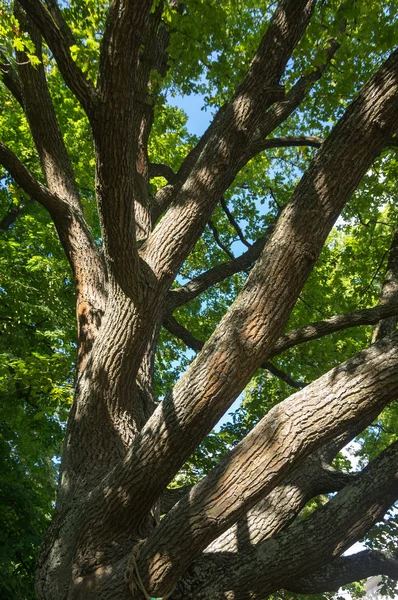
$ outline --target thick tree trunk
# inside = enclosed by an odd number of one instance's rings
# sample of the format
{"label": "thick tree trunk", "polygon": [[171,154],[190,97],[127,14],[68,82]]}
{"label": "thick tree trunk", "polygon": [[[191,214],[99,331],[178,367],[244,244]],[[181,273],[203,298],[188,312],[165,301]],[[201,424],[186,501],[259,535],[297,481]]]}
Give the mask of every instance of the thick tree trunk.
{"label": "thick tree trunk", "polygon": [[[79,353],[75,395],[66,432],[55,516],[39,554],[37,600],[139,600],[153,596],[178,599],[260,598],[283,587],[300,590],[325,588],[367,572],[394,572],[394,564],[377,556],[351,563],[335,560],[377,520],[398,496],[396,468],[397,448],[394,444],[356,478],[333,471],[329,464],[338,450],[398,395],[398,334],[381,340],[276,406],[223,461],[194,487],[159,521],[160,506],[168,485],[189,457],[267,359],[290,346],[345,328],[389,317],[377,331],[395,328],[397,311],[394,252],[390,254],[389,277],[379,308],[352,312],[283,335],[292,310],[336,219],[370,166],[398,128],[398,53],[394,52],[366,84],[325,141],[310,136],[264,139],[296,109],[338,49],[338,42],[330,42],[325,63],[300,79],[286,95],[279,84],[291,55],[303,35],[315,8],[316,0],[281,0],[242,82],[175,175],[165,168],[170,181],[152,198],[149,191],[148,139],[154,116],[151,100],[151,69],[160,61],[162,3],[115,0],[110,6],[101,49],[97,87],[88,80],[70,56],[73,35],[54,1],[20,0],[17,8],[26,29],[35,40],[38,54],[44,37],[69,88],[84,107],[92,128],[96,162],[96,195],[102,231],[102,251],[98,249],[84,217],[73,173],[48,90],[44,68],[21,64],[19,75],[7,72],[3,80],[25,109],[48,187],[39,184],[11,151],[0,143],[0,160],[21,187],[50,212],[75,275]],[[320,149],[274,226],[237,259],[211,269],[180,289],[170,289],[180,268],[198,240],[222,196],[249,159],[266,148],[304,143]],[[244,287],[204,346],[176,322],[171,312],[225,278],[254,264]],[[154,355],[162,323],[200,352],[163,402],[156,402],[153,387]],[[317,493],[340,491],[334,500],[307,521],[292,524],[304,504]],[[327,527],[331,532],[319,541],[318,530]]]}

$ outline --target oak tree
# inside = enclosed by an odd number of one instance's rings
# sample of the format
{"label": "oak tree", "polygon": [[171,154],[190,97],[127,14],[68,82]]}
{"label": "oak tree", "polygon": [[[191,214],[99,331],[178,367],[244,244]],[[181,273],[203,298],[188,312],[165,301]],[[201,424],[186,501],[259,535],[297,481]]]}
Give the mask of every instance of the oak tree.
{"label": "oak tree", "polygon": [[[68,357],[71,341],[69,299],[74,288],[77,330],[74,393],[66,427],[55,510],[38,557],[36,593],[38,600],[188,598],[200,600],[262,598],[275,594],[323,594],[375,574],[398,578],[397,556],[375,546],[347,558],[343,552],[377,528],[398,497],[398,445],[391,432],[371,451],[375,419],[382,433],[394,419],[398,389],[398,220],[393,198],[398,124],[398,54],[394,47],[396,2],[290,0],[210,3],[118,0],[94,1],[18,0],[2,8],[1,68],[3,200],[10,203],[0,228],[17,236],[7,248],[15,267],[0,290],[5,301],[28,265],[32,280],[45,280],[58,298],[67,290],[66,299],[58,303],[26,290],[13,290],[14,305],[4,317],[4,335],[16,320],[21,332],[20,349],[35,343],[35,352],[8,359],[5,377],[24,411],[7,431],[55,413],[46,441],[27,450],[29,470],[54,468],[50,460],[39,466],[34,452],[53,452],[54,426],[60,429],[71,386]],[[168,94],[200,91],[214,117],[200,139],[188,133],[181,113],[167,105]],[[361,471],[345,471],[340,450],[359,434],[371,460]],[[238,397],[246,399],[232,427],[225,425],[218,436],[210,433]],[[68,274],[52,237],[56,233],[71,269]],[[35,372],[48,382],[49,390],[35,393]],[[395,521],[392,513],[383,524],[388,529]],[[46,253],[32,252],[48,243]],[[318,343],[316,352],[302,350]],[[21,385],[28,372],[33,381]]]}

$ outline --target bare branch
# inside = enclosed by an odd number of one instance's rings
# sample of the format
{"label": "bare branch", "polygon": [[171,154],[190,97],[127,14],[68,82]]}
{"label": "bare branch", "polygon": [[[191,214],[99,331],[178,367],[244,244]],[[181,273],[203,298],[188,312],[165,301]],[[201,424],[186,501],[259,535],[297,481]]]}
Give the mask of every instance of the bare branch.
{"label": "bare branch", "polygon": [[39,29],[41,34],[46,41],[56,60],[65,82],[80,102],[88,115],[92,115],[93,110],[97,101],[94,87],[91,81],[88,80],[72,58],[69,50],[73,37],[69,29],[63,19],[59,10],[55,17],[53,2],[50,3],[51,10],[40,0],[19,0],[20,5],[24,8]]}
{"label": "bare branch", "polygon": [[365,550],[361,552],[353,555],[338,558],[318,571],[308,576],[299,578],[284,586],[287,590],[302,594],[314,594],[331,591],[337,591],[342,586],[355,581],[359,581],[377,575],[386,575],[398,581],[398,561],[374,550]]}
{"label": "bare branch", "polygon": [[211,218],[208,223],[209,226],[212,232],[216,242],[219,247],[229,256],[231,260],[234,260],[235,258],[233,254],[228,248],[221,240],[217,228]]}
{"label": "bare branch", "polygon": [[305,326],[289,332],[281,336],[276,342],[269,356],[274,356],[292,347],[345,329],[362,325],[371,325],[377,323],[382,319],[398,315],[398,303],[380,305],[371,308],[354,311],[334,316],[328,319]]}
{"label": "bare branch", "polygon": [[226,202],[224,198],[221,198],[221,199],[220,203],[229,221],[235,230],[241,242],[249,248],[252,246],[248,243],[243,234],[242,230],[230,211]]}
{"label": "bare branch", "polygon": [[171,167],[165,164],[155,163],[149,163],[149,177],[151,178],[158,177],[162,177],[170,183],[175,176],[175,174]]}
{"label": "bare branch", "polygon": [[266,361],[261,364],[261,368],[268,370],[272,374],[280,379],[286,383],[290,386],[296,389],[302,389],[308,384],[306,383],[293,380],[289,375],[269,361]]}
{"label": "bare branch", "polygon": [[19,79],[18,75],[10,63],[7,57],[4,52],[0,49],[0,71],[2,80],[5,85],[10,91],[19,104],[23,107],[23,102],[21,85]]}
{"label": "bare branch", "polygon": [[257,259],[260,255],[266,242],[274,229],[274,224],[268,230],[265,235],[260,238],[244,253],[240,256],[232,260],[215,266],[200,275],[185,285],[179,288],[170,291],[168,295],[168,302],[171,309],[172,310],[189,302],[208,289],[213,286],[234,274],[248,269]]}
{"label": "bare branch", "polygon": [[321,138],[314,136],[287,136],[287,137],[267,139],[263,140],[254,140],[250,146],[250,153],[253,155],[259,154],[258,153],[267,149],[287,147],[303,147],[303,146],[316,148],[320,148],[324,140]]}

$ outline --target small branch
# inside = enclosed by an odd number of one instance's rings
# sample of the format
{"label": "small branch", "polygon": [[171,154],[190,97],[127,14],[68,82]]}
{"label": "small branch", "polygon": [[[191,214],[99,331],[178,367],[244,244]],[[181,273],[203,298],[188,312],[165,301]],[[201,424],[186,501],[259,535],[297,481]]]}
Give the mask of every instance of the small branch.
{"label": "small branch", "polygon": [[286,136],[288,137],[275,138],[262,140],[260,139],[254,139],[250,146],[250,152],[255,155],[267,149],[287,147],[300,147],[304,146],[318,148],[322,145],[324,139],[314,136]]}
{"label": "small branch", "polygon": [[224,198],[221,198],[221,199],[220,203],[229,221],[234,228],[238,236],[241,241],[247,248],[251,248],[251,244],[248,243],[243,234],[242,230],[230,211]]}
{"label": "small branch", "polygon": [[4,52],[0,50],[0,71],[3,82],[23,109],[23,102],[21,85],[19,79],[17,72],[13,68],[9,62]]}
{"label": "small branch", "polygon": [[308,384],[304,382],[299,382],[294,380],[286,373],[268,361],[266,361],[261,364],[261,368],[269,371],[273,375],[277,377],[286,383],[290,386],[296,389],[302,389]]}
{"label": "small branch", "polygon": [[343,314],[293,330],[283,335],[278,339],[273,348],[270,356],[274,356],[290,348],[299,344],[332,334],[337,331],[362,325],[370,325],[375,324],[381,319],[393,316],[398,315],[398,304],[379,306],[373,308],[365,309]]}
{"label": "small branch", "polygon": [[0,230],[8,230],[22,212],[26,205],[22,204],[16,206],[11,204],[8,210],[6,215],[0,220]]}
{"label": "small branch", "polygon": [[149,163],[149,178],[162,177],[167,180],[168,183],[172,182],[172,181],[175,176],[175,174],[172,168],[165,164],[157,163]]}
{"label": "small branch", "polygon": [[196,352],[200,352],[204,345],[204,342],[198,339],[187,329],[177,321],[173,315],[169,315],[163,323],[163,325],[167,331],[184,342],[186,346],[190,348]]}
{"label": "small branch", "polygon": [[69,49],[73,42],[73,36],[64,20],[60,11],[55,12],[54,2],[50,2],[49,8],[40,0],[19,0],[20,5],[22,6],[36,24],[52,52],[56,60],[65,82],[80,102],[88,115],[91,113],[97,101],[96,93],[92,82],[88,80],[72,58]]}
{"label": "small branch", "polygon": [[209,226],[212,232],[216,242],[219,247],[233,260],[235,259],[234,255],[232,253],[229,249],[221,240],[217,229],[211,218],[208,223]]}
{"label": "small branch", "polygon": [[248,269],[257,260],[274,228],[273,224],[267,231],[265,235],[258,239],[248,250],[240,256],[232,260],[218,265],[203,273],[185,285],[169,292],[168,298],[171,311],[178,307],[183,305],[192,300],[212,286],[237,273]]}

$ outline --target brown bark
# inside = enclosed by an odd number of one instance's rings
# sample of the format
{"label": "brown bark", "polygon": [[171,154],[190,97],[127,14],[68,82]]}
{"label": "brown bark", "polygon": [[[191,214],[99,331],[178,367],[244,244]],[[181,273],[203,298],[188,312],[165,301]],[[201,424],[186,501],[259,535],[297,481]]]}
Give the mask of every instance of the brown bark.
{"label": "brown bark", "polygon": [[[166,165],[149,165],[147,149],[157,88],[151,81],[151,68],[165,75],[169,30],[161,22],[162,3],[114,0],[110,5],[101,48],[97,88],[85,77],[71,57],[69,47],[76,42],[55,0],[18,0],[26,13],[19,14],[40,55],[42,38],[46,41],[66,82],[87,113],[92,128],[96,162],[96,196],[102,231],[102,254],[98,250],[84,218],[73,172],[49,94],[44,67],[33,68],[20,59],[19,75],[2,67],[2,79],[25,110],[48,186],[41,185],[7,147],[0,143],[0,161],[25,192],[49,211],[74,272],[77,294],[80,366],[66,435],[56,513],[39,558],[37,593],[40,600],[142,600],[148,590],[153,594],[177,598],[256,598],[296,582],[298,589],[331,585],[347,576],[346,562],[334,560],[381,516],[397,495],[394,467],[397,446],[391,447],[357,478],[333,471],[327,464],[342,445],[371,421],[398,392],[397,335],[384,339],[275,407],[219,465],[175,504],[182,492],[167,491],[167,485],[261,365],[276,369],[266,359],[296,344],[351,326],[374,322],[397,314],[395,295],[385,292],[380,306],[335,317],[282,335],[290,313],[333,225],[360,180],[398,128],[398,53],[394,53],[364,87],[325,142],[313,136],[268,137],[300,104],[338,50],[338,42],[332,39],[325,61],[300,79],[286,94],[279,81],[312,16],[316,0],[281,0],[242,82],[175,175]],[[212,212],[240,170],[256,153],[270,148],[306,144],[320,149],[275,225],[240,256],[215,267],[178,289],[170,289],[179,269],[211,219]],[[217,283],[254,264],[243,289],[205,346],[182,329],[171,313]],[[162,323],[201,353],[160,406],[155,400],[153,388],[154,355]],[[307,500],[317,493],[341,490],[335,499],[309,519],[292,523]],[[151,199],[148,182],[151,176],[164,175],[168,184]],[[359,568],[361,574],[390,569],[391,563],[374,558],[372,564]],[[221,201],[228,219],[244,244],[244,236],[225,203]],[[318,544],[318,527],[327,528],[328,535]],[[307,545],[311,548],[311,570],[308,566]],[[159,523],[159,511],[168,513]]]}

